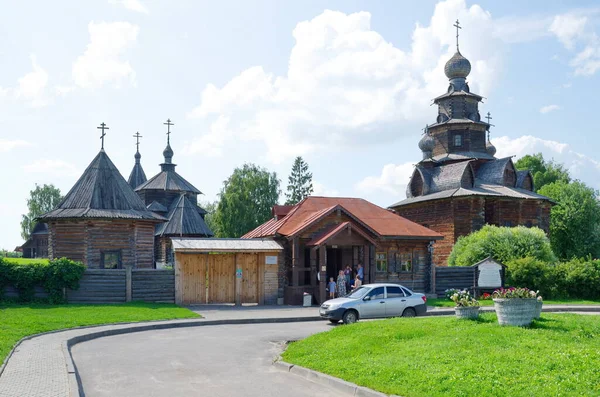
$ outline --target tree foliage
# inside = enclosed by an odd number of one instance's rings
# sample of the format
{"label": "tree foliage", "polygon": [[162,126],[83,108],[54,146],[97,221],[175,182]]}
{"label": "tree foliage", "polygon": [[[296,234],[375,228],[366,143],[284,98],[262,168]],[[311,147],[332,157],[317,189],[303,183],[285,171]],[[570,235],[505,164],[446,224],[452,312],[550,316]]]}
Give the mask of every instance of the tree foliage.
{"label": "tree foliage", "polygon": [[591,255],[596,258],[600,257],[600,203],[598,199],[598,192],[579,181],[568,183],[560,181],[543,186],[539,193],[552,199],[556,202],[551,211],[550,234],[550,240],[554,251],[558,257],[564,260]]}
{"label": "tree foliage", "polygon": [[556,258],[551,248],[550,241],[542,230],[538,228],[529,228],[521,226],[511,228],[486,225],[481,229],[466,236],[459,237],[448,259],[449,266],[471,266],[489,256],[505,264],[516,259],[530,257],[548,263],[554,263]]}
{"label": "tree foliage", "polygon": [[519,170],[530,170],[533,176],[536,192],[546,185],[559,181],[569,183],[571,179],[569,174],[562,164],[558,164],[553,161],[545,161],[541,152],[533,155],[527,155],[515,162],[515,167]]}
{"label": "tree foliage", "polygon": [[277,178],[276,173],[270,173],[265,169],[252,164],[244,164],[243,168],[236,168],[233,173],[224,183],[219,195],[220,199],[214,217],[215,226],[218,237],[239,237],[268,220],[271,216],[272,207],[278,203],[280,192],[280,182]]}
{"label": "tree foliage", "polygon": [[28,213],[22,215],[21,228],[21,235],[24,240],[28,239],[36,223],[35,219],[39,216],[56,208],[62,199],[60,190],[53,185],[53,184],[40,186],[36,184],[34,190],[30,191],[30,197],[27,201]]}
{"label": "tree foliage", "polygon": [[285,205],[294,205],[306,198],[313,192],[312,177],[312,173],[308,171],[308,165],[301,156],[296,157],[289,177],[288,178],[288,182]]}
{"label": "tree foliage", "polygon": [[207,212],[204,219],[207,225],[213,232],[217,237],[218,233],[217,227],[218,227],[215,221],[215,215],[217,210],[218,202],[219,201],[215,201],[211,202],[209,201],[206,201],[199,203],[199,206]]}

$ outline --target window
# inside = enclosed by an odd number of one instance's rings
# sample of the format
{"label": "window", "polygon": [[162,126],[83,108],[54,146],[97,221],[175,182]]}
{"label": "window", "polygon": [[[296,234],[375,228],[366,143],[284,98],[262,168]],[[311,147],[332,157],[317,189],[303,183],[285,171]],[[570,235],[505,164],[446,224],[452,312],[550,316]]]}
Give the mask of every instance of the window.
{"label": "window", "polygon": [[402,288],[402,289],[404,293],[407,297],[412,295],[412,293],[405,288]]}
{"label": "window", "polygon": [[384,252],[378,252],[380,253],[376,253],[376,268],[377,272],[387,272],[387,254]]}
{"label": "window", "polygon": [[378,287],[369,292],[370,293],[366,296],[370,297],[371,300],[383,299],[384,297],[384,287]]}
{"label": "window", "polygon": [[405,252],[401,254],[400,259],[400,272],[412,272],[412,252]]}
{"label": "window", "polygon": [[402,290],[399,286],[388,286],[387,289],[387,298],[398,298],[403,297],[405,296]]}
{"label": "window", "polygon": [[458,134],[454,136],[454,146],[458,147],[462,146],[462,135]]}
{"label": "window", "polygon": [[508,227],[512,227],[512,221],[504,221],[503,226]]}
{"label": "window", "polygon": [[121,250],[117,251],[101,251],[101,259],[100,268],[107,269],[122,269],[121,256]]}

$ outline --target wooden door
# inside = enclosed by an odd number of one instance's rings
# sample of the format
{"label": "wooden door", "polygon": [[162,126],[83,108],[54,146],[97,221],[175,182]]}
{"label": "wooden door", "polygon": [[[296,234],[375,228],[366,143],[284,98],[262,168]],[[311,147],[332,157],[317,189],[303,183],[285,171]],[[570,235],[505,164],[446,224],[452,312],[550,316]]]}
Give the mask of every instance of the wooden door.
{"label": "wooden door", "polygon": [[180,254],[178,257],[179,270],[176,275],[178,282],[178,300],[183,304],[202,304],[206,303],[206,270],[208,255],[204,254]]}
{"label": "wooden door", "polygon": [[241,303],[259,303],[259,295],[258,290],[259,286],[258,267],[258,254],[252,253],[238,254],[238,266],[242,268]]}
{"label": "wooden door", "polygon": [[209,272],[208,276],[209,288],[209,303],[235,303],[235,254],[211,254],[209,257]]}

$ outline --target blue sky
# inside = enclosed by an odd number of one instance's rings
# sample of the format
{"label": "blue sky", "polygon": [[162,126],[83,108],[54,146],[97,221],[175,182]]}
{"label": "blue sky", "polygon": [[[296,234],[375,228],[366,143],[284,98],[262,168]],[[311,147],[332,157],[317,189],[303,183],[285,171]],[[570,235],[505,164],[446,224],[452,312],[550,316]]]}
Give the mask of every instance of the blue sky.
{"label": "blue sky", "polygon": [[96,125],[107,122],[106,151],[126,179],[132,168],[135,149],[133,133],[141,132],[142,163],[148,177],[158,172],[166,137],[163,122],[170,117],[174,122],[172,141],[178,171],[212,200],[235,167],[251,161],[278,173],[284,190],[294,155],[304,155],[313,173],[317,194],[363,197],[385,207],[403,198],[412,167],[421,157],[417,145],[424,124],[435,122],[436,110],[429,101],[447,90],[442,66],[454,51],[453,21],[459,18],[463,27],[460,40],[461,51],[474,65],[469,80],[472,91],[486,97],[480,113],[493,113],[492,141],[498,148],[497,156],[517,156],[542,151],[546,157],[565,163],[575,177],[600,189],[596,108],[600,69],[600,7],[593,1],[472,2],[459,0],[408,2],[386,1],[317,1],[285,2],[105,0],[82,2],[3,2],[0,29],[0,220],[0,247],[11,249],[21,243],[19,222],[34,184],[53,183],[66,193],[101,147]]}

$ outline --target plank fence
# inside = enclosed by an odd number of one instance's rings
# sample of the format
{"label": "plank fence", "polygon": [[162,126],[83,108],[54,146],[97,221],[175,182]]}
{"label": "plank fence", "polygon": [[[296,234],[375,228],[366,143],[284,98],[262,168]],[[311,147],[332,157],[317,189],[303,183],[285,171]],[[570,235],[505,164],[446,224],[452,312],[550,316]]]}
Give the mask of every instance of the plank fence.
{"label": "plank fence", "polygon": [[[122,303],[130,301],[162,302],[169,303],[175,303],[175,276],[173,270],[159,269],[86,269],[79,283],[79,289],[66,291],[68,303]],[[18,298],[18,291],[10,285],[4,288],[4,296],[8,298]],[[47,298],[47,294],[40,285],[35,287],[35,298]]]}

